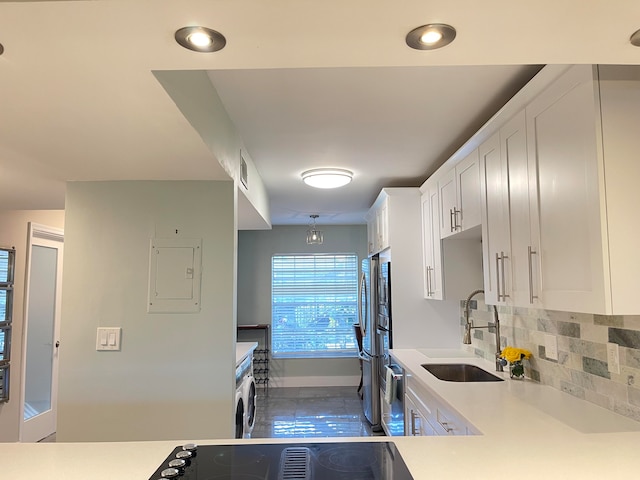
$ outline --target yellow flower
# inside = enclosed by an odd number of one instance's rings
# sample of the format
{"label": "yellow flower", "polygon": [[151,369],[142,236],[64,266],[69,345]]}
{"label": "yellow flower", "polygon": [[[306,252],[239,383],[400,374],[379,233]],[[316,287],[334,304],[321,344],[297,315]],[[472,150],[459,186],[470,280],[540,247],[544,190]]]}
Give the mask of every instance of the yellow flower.
{"label": "yellow flower", "polygon": [[529,359],[532,355],[530,351],[514,347],[507,346],[501,351],[500,357],[504,358],[511,363],[515,362],[520,361],[524,358]]}

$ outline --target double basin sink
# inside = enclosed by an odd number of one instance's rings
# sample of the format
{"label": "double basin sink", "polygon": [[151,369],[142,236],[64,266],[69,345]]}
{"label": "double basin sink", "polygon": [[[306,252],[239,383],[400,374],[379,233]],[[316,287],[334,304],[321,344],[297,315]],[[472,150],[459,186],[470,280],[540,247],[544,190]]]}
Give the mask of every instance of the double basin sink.
{"label": "double basin sink", "polygon": [[445,364],[422,364],[421,366],[437,378],[444,381],[455,382],[492,382],[503,381],[503,379],[498,377],[475,365],[460,363],[449,363]]}

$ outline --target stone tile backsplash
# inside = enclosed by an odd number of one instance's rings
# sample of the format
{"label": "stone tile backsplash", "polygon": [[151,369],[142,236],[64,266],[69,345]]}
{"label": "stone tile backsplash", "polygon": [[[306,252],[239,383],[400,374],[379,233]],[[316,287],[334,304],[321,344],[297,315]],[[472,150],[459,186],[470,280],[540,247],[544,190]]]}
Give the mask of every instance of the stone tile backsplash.
{"label": "stone tile backsplash", "polygon": [[[611,316],[505,307],[499,306],[498,310],[501,330],[501,343],[503,348],[508,345],[526,349],[532,352],[532,358],[525,362],[525,373],[528,379],[545,384],[633,419],[640,422],[640,316]],[[464,347],[493,362],[496,349],[494,330],[477,329],[473,331],[472,345]],[[471,317],[475,325],[481,326],[493,320],[493,307],[485,305],[481,300],[470,302]],[[619,344],[620,374],[609,372],[607,357],[607,343]],[[549,359],[546,354],[545,339],[546,335],[554,335],[557,342],[558,359]],[[461,339],[464,326],[464,301],[461,305]]]}

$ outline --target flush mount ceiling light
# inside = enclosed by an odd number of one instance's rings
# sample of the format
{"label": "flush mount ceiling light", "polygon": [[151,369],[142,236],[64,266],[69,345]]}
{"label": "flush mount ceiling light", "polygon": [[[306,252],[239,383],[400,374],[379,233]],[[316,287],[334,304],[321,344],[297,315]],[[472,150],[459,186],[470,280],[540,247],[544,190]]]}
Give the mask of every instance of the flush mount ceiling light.
{"label": "flush mount ceiling light", "polygon": [[226,39],[222,34],[214,30],[205,27],[197,26],[190,26],[181,28],[175,32],[175,39],[182,47],[199,52],[214,52],[222,49],[226,44]]}
{"label": "flush mount ceiling light", "polygon": [[317,215],[309,215],[312,220],[307,231],[306,242],[311,245],[318,245],[323,243],[323,235],[322,231],[318,230],[316,224],[316,219],[320,216],[316,214]]}
{"label": "flush mount ceiling light", "polygon": [[416,28],[409,32],[406,37],[406,42],[409,47],[419,50],[428,50],[437,49],[445,46],[452,42],[456,36],[456,31],[452,26],[444,24],[428,24]]}
{"label": "flush mount ceiling light", "polygon": [[319,168],[306,171],[301,174],[304,183],[313,187],[326,189],[337,188],[345,185],[351,182],[353,175],[351,171],[343,169],[329,168]]}
{"label": "flush mount ceiling light", "polygon": [[632,34],[630,38],[630,43],[635,46],[638,47],[640,47],[640,30],[638,30]]}

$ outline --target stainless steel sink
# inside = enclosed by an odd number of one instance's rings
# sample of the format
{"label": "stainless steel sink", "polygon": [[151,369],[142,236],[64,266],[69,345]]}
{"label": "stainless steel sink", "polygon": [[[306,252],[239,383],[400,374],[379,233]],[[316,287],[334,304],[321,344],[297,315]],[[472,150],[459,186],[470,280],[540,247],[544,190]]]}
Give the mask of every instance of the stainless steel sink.
{"label": "stainless steel sink", "polygon": [[453,363],[451,364],[422,364],[423,367],[437,378],[444,381],[457,382],[491,382],[502,381],[504,380],[474,365],[459,363]]}

